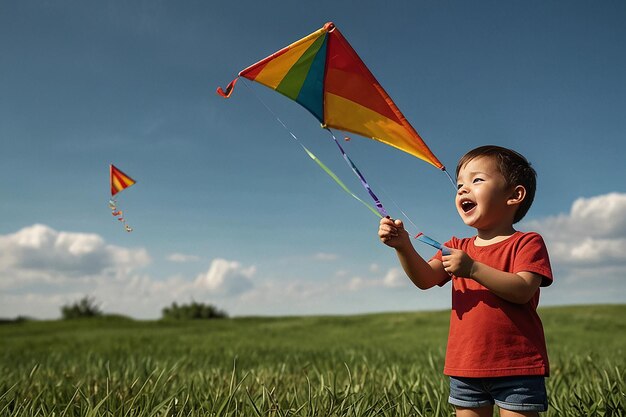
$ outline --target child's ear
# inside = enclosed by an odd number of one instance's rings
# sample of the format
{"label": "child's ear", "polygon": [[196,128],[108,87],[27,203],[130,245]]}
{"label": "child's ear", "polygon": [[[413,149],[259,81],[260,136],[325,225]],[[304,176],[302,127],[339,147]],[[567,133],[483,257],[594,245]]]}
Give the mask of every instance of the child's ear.
{"label": "child's ear", "polygon": [[516,185],[513,189],[508,200],[507,201],[507,205],[515,205],[519,204],[523,201],[526,196],[526,191],[525,187],[521,185]]}

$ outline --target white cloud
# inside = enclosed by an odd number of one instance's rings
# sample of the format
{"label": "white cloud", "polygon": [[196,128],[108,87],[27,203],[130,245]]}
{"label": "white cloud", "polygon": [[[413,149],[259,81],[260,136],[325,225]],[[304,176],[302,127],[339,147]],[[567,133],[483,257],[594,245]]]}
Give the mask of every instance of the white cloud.
{"label": "white cloud", "polygon": [[114,276],[121,273],[127,274],[150,263],[150,257],[144,249],[129,249],[105,244],[104,240],[96,234],[60,232],[42,224],[35,224],[8,235],[0,236],[0,288],[5,289],[18,288],[28,285],[43,283],[50,285],[59,285],[71,282],[82,282],[101,276]]}
{"label": "white cloud", "polygon": [[[160,309],[175,301],[183,303],[193,300],[215,304],[212,299],[218,296],[232,300],[254,287],[252,279],[256,272],[255,266],[243,266],[239,262],[222,259],[214,259],[205,273],[199,274],[195,280],[179,275],[158,279],[140,271],[152,262],[146,248],[125,248],[108,244],[98,234],[58,231],[41,224],[35,224],[11,234],[0,235],[0,317],[11,317],[23,315],[41,318],[53,318],[59,316],[61,306],[78,300],[86,295],[93,296],[107,314],[115,312],[139,318],[158,318]],[[191,261],[197,258],[175,252],[168,259],[175,261]]]}
{"label": "white cloud", "polygon": [[403,271],[399,268],[391,268],[386,274],[382,281],[383,286],[391,288],[406,287],[410,283],[409,279]]}
{"label": "white cloud", "polygon": [[576,229],[581,230],[592,236],[607,237],[622,237],[626,236],[626,194],[618,193],[612,193],[586,199],[581,197],[573,203],[570,214],[570,225],[577,225]]}
{"label": "white cloud", "polygon": [[372,285],[374,281],[372,280],[368,280],[358,276],[350,279],[347,285],[347,289],[354,292],[359,291],[367,287],[373,286]]}
{"label": "white cloud", "polygon": [[265,280],[261,282],[251,290],[241,295],[237,300],[233,300],[232,306],[234,311],[245,314],[267,314],[278,315],[301,314],[319,314],[328,313],[328,300],[332,299],[342,292],[342,288],[332,281],[319,281],[313,282],[297,279],[288,280]]}
{"label": "white cloud", "polygon": [[369,271],[375,273],[376,277],[372,278],[366,278],[359,276],[352,277],[346,286],[349,291],[359,291],[368,288],[385,288],[389,289],[398,288],[404,288],[409,287],[410,281],[401,268],[390,268],[381,278],[377,268],[373,271]]}
{"label": "white cloud", "polygon": [[580,237],[621,238],[626,237],[626,193],[610,193],[589,198],[578,198],[572,205],[569,213],[550,217],[536,221],[525,222],[525,224],[532,227],[540,227],[545,234],[558,240],[575,239]]}
{"label": "white cloud", "polygon": [[230,295],[243,293],[253,287],[252,279],[256,271],[254,266],[245,268],[238,262],[218,258],[213,260],[210,267],[207,272],[199,275],[194,282],[196,288],[210,292]]}
{"label": "white cloud", "polygon": [[588,268],[601,264],[626,264],[626,194],[620,193],[612,193],[589,198],[579,198],[573,203],[569,213],[524,223],[524,228],[531,230],[536,230],[542,234],[548,245],[552,261],[563,266],[572,266]]}
{"label": "white cloud", "polygon": [[562,264],[583,267],[590,267],[603,264],[622,264],[626,263],[626,239],[622,238],[604,239],[581,236],[571,240],[561,240],[555,239],[550,246],[550,251],[553,259]]}
{"label": "white cloud", "polygon": [[200,257],[194,255],[190,255],[179,253],[173,253],[169,255],[168,255],[166,259],[171,262],[179,263],[183,263],[192,262],[200,260]]}
{"label": "white cloud", "polygon": [[350,271],[349,271],[345,269],[340,269],[336,271],[335,270],[334,276],[340,278],[344,278],[350,275]]}
{"label": "white cloud", "polygon": [[338,255],[331,253],[325,253],[321,252],[314,255],[314,259],[320,261],[334,261],[338,259]]}
{"label": "white cloud", "polygon": [[527,222],[523,225],[525,230],[535,230],[542,234],[547,244],[555,278],[555,291],[547,290],[545,297],[557,304],[608,302],[626,302],[626,282],[623,278],[623,270],[626,263],[626,193],[610,193],[589,198],[580,198],[574,201],[568,213]]}

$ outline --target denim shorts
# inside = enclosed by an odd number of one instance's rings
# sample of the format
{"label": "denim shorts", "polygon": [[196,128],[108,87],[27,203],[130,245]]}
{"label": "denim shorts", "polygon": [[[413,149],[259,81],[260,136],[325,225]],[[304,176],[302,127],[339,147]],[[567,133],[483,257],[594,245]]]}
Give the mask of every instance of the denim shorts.
{"label": "denim shorts", "polygon": [[449,403],[455,406],[467,408],[477,408],[495,404],[500,408],[512,411],[546,411],[548,407],[547,393],[545,386],[545,378],[541,376],[514,376],[512,377],[475,378],[450,377],[450,390]]}

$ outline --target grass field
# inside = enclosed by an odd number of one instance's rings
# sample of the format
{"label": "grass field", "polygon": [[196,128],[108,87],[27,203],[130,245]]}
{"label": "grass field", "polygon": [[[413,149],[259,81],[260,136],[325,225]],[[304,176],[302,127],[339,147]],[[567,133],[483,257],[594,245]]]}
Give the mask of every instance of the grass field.
{"label": "grass field", "polygon": [[[452,416],[454,410],[447,404],[448,382],[442,373],[449,312],[420,312],[326,317],[247,318],[187,322],[136,321],[119,318],[92,319],[73,321],[32,321],[0,325],[0,416],[282,416]],[[543,308],[540,312],[547,334],[552,374],[547,380],[550,404],[549,416],[626,416],[625,383],[626,305]]]}

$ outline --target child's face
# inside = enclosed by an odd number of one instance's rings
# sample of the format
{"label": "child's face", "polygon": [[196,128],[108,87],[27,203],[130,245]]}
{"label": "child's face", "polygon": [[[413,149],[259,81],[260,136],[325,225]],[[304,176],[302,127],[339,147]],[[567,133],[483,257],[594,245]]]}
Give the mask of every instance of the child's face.
{"label": "child's face", "polygon": [[507,186],[505,178],[500,172],[495,161],[490,157],[477,157],[460,168],[457,180],[456,209],[466,225],[481,230],[491,230],[505,226],[503,222],[508,222],[508,227],[513,223],[510,217],[510,207],[507,202],[511,195],[511,187]]}

